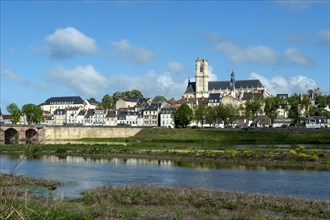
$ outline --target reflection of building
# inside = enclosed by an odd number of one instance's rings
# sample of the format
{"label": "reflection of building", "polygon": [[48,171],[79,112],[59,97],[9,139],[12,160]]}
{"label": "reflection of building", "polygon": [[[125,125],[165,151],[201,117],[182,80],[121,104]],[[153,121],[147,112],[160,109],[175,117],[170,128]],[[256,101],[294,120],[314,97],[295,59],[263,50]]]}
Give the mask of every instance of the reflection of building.
{"label": "reflection of building", "polygon": [[195,82],[191,82],[190,79],[183,97],[187,100],[194,100],[198,104],[199,100],[202,100],[210,98],[214,98],[214,94],[218,94],[220,93],[222,97],[229,96],[238,99],[242,99],[245,94],[253,94],[258,93],[262,95],[262,97],[267,97],[271,95],[268,93],[263,85],[258,79],[252,80],[236,80],[234,71],[231,75],[230,81],[209,81],[208,68],[208,61],[204,59],[197,58],[196,63],[196,67]]}

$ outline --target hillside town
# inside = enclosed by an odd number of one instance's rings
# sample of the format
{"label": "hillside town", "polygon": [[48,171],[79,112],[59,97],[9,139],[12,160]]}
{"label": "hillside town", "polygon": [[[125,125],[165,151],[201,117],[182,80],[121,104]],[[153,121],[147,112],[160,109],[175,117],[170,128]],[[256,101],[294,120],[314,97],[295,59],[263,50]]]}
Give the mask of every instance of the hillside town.
{"label": "hillside town", "polygon": [[[51,126],[134,126],[159,127],[174,128],[176,124],[173,116],[178,109],[184,104],[190,107],[194,115],[189,122],[189,126],[194,127],[213,127],[217,128],[232,127],[246,127],[250,126],[261,127],[287,127],[296,124],[310,128],[316,128],[329,127],[329,120],[326,118],[330,111],[329,104],[329,96],[323,96],[318,88],[309,89],[305,94],[297,94],[300,105],[297,110],[297,114],[294,118],[290,112],[294,106],[290,103],[288,94],[277,94],[272,96],[267,89],[258,79],[252,80],[236,80],[236,75],[233,70],[228,81],[209,81],[208,60],[197,58],[195,65],[196,70],[194,81],[188,80],[188,84],[185,92],[179,100],[152,99],[143,97],[141,93],[118,96],[110,101],[107,105],[103,105],[105,101],[99,102],[94,99],[83,99],[79,96],[52,97],[38,105],[43,112],[42,119],[40,125]],[[0,124],[10,124],[15,123],[24,125],[30,123],[26,116],[22,113],[18,121],[14,122],[11,115],[6,115],[0,114]],[[226,123],[226,118],[217,117],[216,108],[219,106],[230,106],[235,112],[230,121]],[[276,105],[268,101],[273,97],[276,97]],[[202,116],[198,118],[197,112],[202,110]],[[326,101],[320,101],[321,96]],[[301,99],[305,101],[300,103]],[[272,109],[268,108],[273,105]]]}

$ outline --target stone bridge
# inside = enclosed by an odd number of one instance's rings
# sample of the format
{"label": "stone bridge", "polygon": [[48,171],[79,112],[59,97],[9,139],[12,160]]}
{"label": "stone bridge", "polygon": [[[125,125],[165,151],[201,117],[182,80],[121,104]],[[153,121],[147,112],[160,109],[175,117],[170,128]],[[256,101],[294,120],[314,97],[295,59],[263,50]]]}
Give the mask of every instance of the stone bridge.
{"label": "stone bridge", "polygon": [[61,141],[78,140],[82,138],[124,138],[133,136],[139,132],[143,128],[139,127],[114,127],[92,126],[50,126],[8,125],[0,125],[0,144],[28,143],[48,143],[52,142]]}
{"label": "stone bridge", "polygon": [[44,139],[44,129],[42,126],[24,125],[1,125],[0,128],[0,144],[9,144],[28,143],[30,144],[35,143],[39,143],[41,139]]}

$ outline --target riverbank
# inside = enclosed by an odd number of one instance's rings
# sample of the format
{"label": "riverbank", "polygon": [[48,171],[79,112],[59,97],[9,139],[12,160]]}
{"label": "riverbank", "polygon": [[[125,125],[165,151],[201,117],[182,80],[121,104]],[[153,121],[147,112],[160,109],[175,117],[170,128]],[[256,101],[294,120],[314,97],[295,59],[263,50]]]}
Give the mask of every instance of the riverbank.
{"label": "riverbank", "polygon": [[288,144],[292,145],[297,144],[330,144],[330,129],[317,129],[295,128],[247,128],[239,129],[241,128],[229,129],[178,129],[156,128],[149,128],[147,129],[143,129],[133,136],[126,138],[84,138],[83,141],[107,141],[105,142],[118,141],[132,143],[157,143],[155,144],[164,143],[168,144],[170,143],[174,144],[187,143],[197,143],[202,146],[215,147],[219,146],[248,144],[251,145],[279,145]]}
{"label": "riverbank", "polygon": [[[164,187],[139,186],[117,187],[107,186],[85,191],[80,198],[74,199],[69,199],[53,197],[50,193],[48,197],[35,197],[33,193],[24,189],[24,184],[30,185],[34,180],[38,185],[38,180],[27,178],[21,179],[15,176],[0,174],[0,219],[58,219],[220,219],[264,219],[330,219],[330,201],[300,199],[292,197],[269,196],[265,195],[250,193],[238,193],[199,189]],[[17,190],[18,184],[21,191]],[[10,186],[6,183],[11,182]]]}
{"label": "riverbank", "polygon": [[147,144],[143,145],[139,144],[91,144],[63,144],[59,145],[0,145],[0,153],[15,153],[25,155],[26,158],[37,158],[43,155],[54,155],[63,158],[70,156],[79,156],[95,158],[135,158],[165,160],[170,160],[189,167],[192,163],[211,164],[215,167],[246,166],[251,168],[258,167],[289,169],[320,170],[330,171],[330,151],[323,146],[315,148],[311,148],[292,146],[288,145],[282,146],[265,145],[248,147],[244,146],[230,146],[214,148],[215,147],[196,147],[185,145],[178,147],[161,144],[157,145],[151,144]]}

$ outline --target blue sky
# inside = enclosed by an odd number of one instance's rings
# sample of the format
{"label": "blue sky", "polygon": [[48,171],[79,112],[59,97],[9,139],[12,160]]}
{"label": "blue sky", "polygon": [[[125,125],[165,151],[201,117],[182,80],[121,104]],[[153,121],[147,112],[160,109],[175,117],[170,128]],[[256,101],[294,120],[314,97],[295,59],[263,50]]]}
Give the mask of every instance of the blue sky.
{"label": "blue sky", "polygon": [[161,96],[180,98],[185,90],[188,78],[194,80],[195,62],[197,57],[208,59],[210,68],[210,80],[229,80],[231,71],[236,72],[236,79],[260,79],[272,94],[283,93],[302,93],[319,86],[324,94],[329,94],[329,50],[330,34],[329,30],[330,10],[329,1],[287,1],[120,1],[116,2],[100,1],[1,1],[1,108],[4,113],[8,104],[15,103],[21,106],[29,103],[40,104],[49,97],[78,95],[84,98],[93,97],[100,101],[105,94],[112,94],[116,91],[138,89],[147,97]]}

